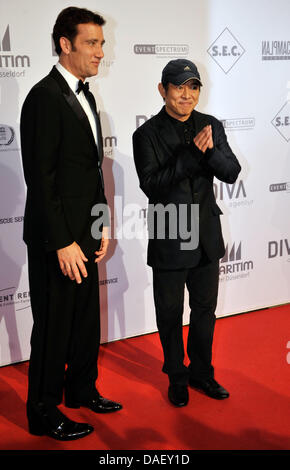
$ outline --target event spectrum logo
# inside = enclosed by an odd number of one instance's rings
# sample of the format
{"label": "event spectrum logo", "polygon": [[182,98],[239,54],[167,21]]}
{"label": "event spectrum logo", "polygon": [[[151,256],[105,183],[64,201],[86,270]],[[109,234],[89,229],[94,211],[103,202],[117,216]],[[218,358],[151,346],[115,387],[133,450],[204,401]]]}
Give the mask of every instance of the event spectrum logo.
{"label": "event spectrum logo", "polygon": [[[20,68],[25,69],[30,67],[30,57],[27,55],[16,55],[12,52],[10,32],[10,26],[8,25],[0,41],[0,68],[9,70],[0,72],[0,77],[20,77],[25,75],[25,70],[19,71]],[[18,69],[16,70],[10,70],[12,69]]]}
{"label": "event spectrum logo", "polygon": [[226,27],[214,42],[210,46],[207,51],[212,58],[226,74],[227,74],[242,56],[245,52],[245,49],[243,47],[227,27]]}
{"label": "event spectrum logo", "polygon": [[225,119],[221,119],[221,122],[226,130],[229,131],[249,130],[254,128],[255,126],[255,118],[249,117],[247,118],[239,118]]}
{"label": "event spectrum logo", "polygon": [[154,55],[160,57],[184,57],[188,55],[189,51],[189,45],[185,44],[135,44],[133,48],[135,54],[140,55]]}
{"label": "event spectrum logo", "polygon": [[283,183],[275,183],[270,185],[269,187],[269,191],[272,192],[279,192],[284,191],[288,193],[290,193],[290,182],[285,182]]}
{"label": "event spectrum logo", "polygon": [[240,242],[237,247],[235,241],[230,248],[227,243],[224,257],[221,259],[220,264],[219,272],[220,276],[220,281],[226,281],[235,280],[243,278],[249,277],[250,273],[254,268],[253,260],[243,260],[242,255],[242,242]]}

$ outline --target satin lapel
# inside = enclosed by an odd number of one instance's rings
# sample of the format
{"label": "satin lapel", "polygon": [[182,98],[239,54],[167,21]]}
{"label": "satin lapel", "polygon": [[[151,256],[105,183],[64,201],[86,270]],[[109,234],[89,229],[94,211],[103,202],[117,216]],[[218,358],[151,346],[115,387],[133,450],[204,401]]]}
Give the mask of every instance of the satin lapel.
{"label": "satin lapel", "polygon": [[77,117],[80,121],[87,133],[89,137],[93,142],[95,145],[95,142],[91,127],[87,116],[81,105],[74,94],[70,89],[69,94],[63,93],[63,95],[67,102],[70,106]]}
{"label": "satin lapel", "polygon": [[74,94],[63,77],[54,66],[50,74],[56,81],[60,87],[62,91],[64,98],[69,105],[80,122],[87,133],[89,138],[95,144],[94,136],[93,135],[89,121],[85,112]]}
{"label": "satin lapel", "polygon": [[99,147],[98,145],[99,153],[99,158],[101,164],[102,162],[104,157],[103,150],[103,142],[102,131],[100,121],[100,117],[98,113],[96,113],[97,132],[98,133],[99,141]]}
{"label": "satin lapel", "polygon": [[91,92],[89,92],[87,96],[89,103],[94,115],[96,120],[96,124],[98,140],[98,146],[99,160],[101,164],[103,160],[103,140],[101,127],[99,114],[97,111],[95,99]]}

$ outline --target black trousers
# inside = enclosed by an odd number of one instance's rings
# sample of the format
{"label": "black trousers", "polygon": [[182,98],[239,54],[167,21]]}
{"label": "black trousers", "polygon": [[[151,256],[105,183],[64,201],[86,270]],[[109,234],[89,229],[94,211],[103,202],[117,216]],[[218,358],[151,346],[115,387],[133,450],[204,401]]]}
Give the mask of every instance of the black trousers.
{"label": "black trousers", "polygon": [[29,277],[33,327],[31,338],[31,351],[29,369],[28,401],[36,403],[42,402],[51,405],[56,405],[62,402],[63,390],[78,397],[87,397],[95,388],[95,383],[98,374],[97,363],[100,340],[100,326],[98,272],[97,264],[94,262],[95,256],[91,257],[86,264],[88,275],[79,285],[61,273],[56,252],[46,253],[41,250],[28,247],[28,253]]}
{"label": "black trousers", "polygon": [[[189,376],[197,380],[201,380],[213,377],[214,371],[212,364],[212,346],[215,322],[215,312],[217,300],[219,271],[219,261],[210,262],[204,254],[198,266],[189,269],[179,270],[161,270],[153,268],[153,289],[157,324],[164,355],[163,372],[167,373],[170,383],[181,384],[187,384]],[[185,286],[187,287],[189,295],[190,319],[187,343],[187,352],[190,363],[188,369],[184,364],[184,348],[182,331],[183,321],[184,298]]]}

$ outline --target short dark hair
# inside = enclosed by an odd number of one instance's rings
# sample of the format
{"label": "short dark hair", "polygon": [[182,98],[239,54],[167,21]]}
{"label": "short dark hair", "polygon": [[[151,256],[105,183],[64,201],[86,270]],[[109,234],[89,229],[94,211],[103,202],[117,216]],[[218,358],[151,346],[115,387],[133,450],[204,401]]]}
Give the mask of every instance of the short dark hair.
{"label": "short dark hair", "polygon": [[100,26],[104,26],[105,22],[104,18],[98,14],[84,8],[72,7],[68,7],[60,12],[56,20],[53,30],[53,38],[55,46],[55,50],[58,55],[61,55],[60,38],[65,36],[73,44],[74,39],[78,33],[77,28],[78,24],[94,23]]}

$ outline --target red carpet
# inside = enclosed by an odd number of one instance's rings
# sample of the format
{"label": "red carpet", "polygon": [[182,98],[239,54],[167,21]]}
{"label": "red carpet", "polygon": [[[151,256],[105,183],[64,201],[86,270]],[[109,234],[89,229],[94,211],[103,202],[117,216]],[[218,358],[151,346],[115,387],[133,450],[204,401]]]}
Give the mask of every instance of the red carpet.
{"label": "red carpet", "polygon": [[[95,426],[94,433],[78,441],[62,443],[46,437],[31,436],[27,431],[25,408],[28,362],[0,368],[0,450],[136,450],[176,450],[290,450],[290,390],[289,386],[290,366],[290,332],[290,305],[278,307],[217,320],[214,347],[214,361],[217,379],[232,393],[228,400],[221,401],[213,400],[190,388],[190,401],[187,407],[176,409],[167,400],[167,377],[161,372],[162,355],[158,334],[152,334],[107,344],[101,347],[99,389],[103,395],[121,402],[125,408],[121,411],[110,415],[96,415],[84,408],[76,410],[62,408],[68,416],[75,420],[88,422]],[[183,330],[186,338],[187,327]]]}

